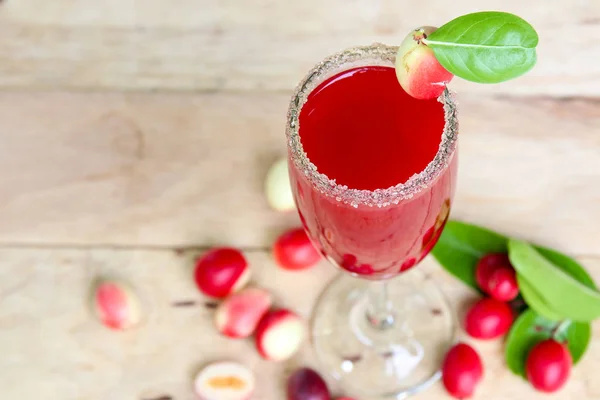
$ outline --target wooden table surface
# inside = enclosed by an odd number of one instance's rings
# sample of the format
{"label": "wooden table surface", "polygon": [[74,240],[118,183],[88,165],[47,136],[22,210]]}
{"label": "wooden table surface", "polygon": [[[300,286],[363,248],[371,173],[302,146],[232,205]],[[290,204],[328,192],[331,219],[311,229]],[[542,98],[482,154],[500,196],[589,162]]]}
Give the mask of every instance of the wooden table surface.
{"label": "wooden table surface", "polygon": [[[210,246],[226,244],[244,248],[252,265],[255,284],[271,289],[279,302],[308,317],[318,293],[336,273],[326,262],[307,272],[291,273],[276,268],[268,251],[274,237],[286,228],[299,225],[296,215],[271,212],[261,191],[267,167],[285,152],[284,131],[285,113],[292,88],[312,64],[339,48],[376,41],[397,44],[408,30],[422,24],[438,25],[462,13],[484,9],[513,11],[529,20],[540,31],[539,64],[525,77],[497,86],[477,85],[457,80],[451,86],[459,92],[461,131],[459,185],[452,217],[477,223],[576,255],[600,283],[600,3],[595,1],[459,0],[450,9],[445,1],[341,0],[270,1],[266,0],[102,0],[3,0],[0,5],[0,391],[2,399],[97,400],[192,400],[191,380],[200,367],[210,361],[228,358],[242,361],[255,370],[260,381],[256,400],[282,400],[285,376],[300,364],[318,367],[308,344],[294,359],[278,365],[260,360],[250,341],[229,341],[214,333],[210,311],[191,278],[194,257]],[[600,399],[600,324],[595,324],[591,347],[564,390],[550,397],[538,394],[504,367],[501,343],[474,343],[485,357],[486,375],[476,400]],[[104,274],[130,280],[142,297],[146,318],[140,327],[124,333],[109,332],[93,320],[86,305],[91,280]],[[440,282],[459,311],[475,296],[428,258],[422,267]],[[414,398],[424,400],[445,398],[440,385]],[[176,306],[181,300],[195,303],[189,307]]]}

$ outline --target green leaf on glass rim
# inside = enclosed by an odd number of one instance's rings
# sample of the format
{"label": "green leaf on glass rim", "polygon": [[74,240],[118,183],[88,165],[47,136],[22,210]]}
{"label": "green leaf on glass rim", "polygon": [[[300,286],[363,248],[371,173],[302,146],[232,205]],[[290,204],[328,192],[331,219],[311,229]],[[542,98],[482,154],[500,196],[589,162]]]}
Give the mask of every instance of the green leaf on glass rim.
{"label": "green leaf on glass rim", "polygon": [[534,66],[537,58],[535,49],[539,39],[535,30],[528,22],[513,14],[502,12],[487,11],[468,14],[459,17],[447,23],[428,36],[423,43],[432,48],[436,58],[442,66],[455,75],[467,80],[479,83],[497,83],[512,79],[524,74]]}
{"label": "green leaf on glass rim", "polygon": [[[510,370],[514,373],[525,378],[525,365],[528,353],[535,344],[552,336],[553,331],[561,322],[551,321],[537,314],[531,309],[522,314],[515,322],[512,327],[507,338],[505,350],[505,356],[506,362]],[[566,341],[575,365],[581,359],[587,348],[591,337],[591,325],[588,323],[565,321],[563,326],[558,333],[556,339],[560,341]]]}
{"label": "green leaf on glass rim", "polygon": [[448,221],[437,243],[431,253],[434,257],[446,270],[472,288],[479,290],[475,278],[475,268],[480,258],[489,253],[507,253],[508,238],[504,236],[484,228],[478,226],[451,220],[453,221]]}
{"label": "green leaf on glass rim", "polygon": [[547,258],[537,249],[525,242],[513,239],[509,240],[509,257],[512,264],[522,279],[526,280],[529,285],[545,303],[547,307],[554,315],[582,322],[592,321],[600,316],[600,292],[586,284],[582,283],[572,275],[556,265]]}

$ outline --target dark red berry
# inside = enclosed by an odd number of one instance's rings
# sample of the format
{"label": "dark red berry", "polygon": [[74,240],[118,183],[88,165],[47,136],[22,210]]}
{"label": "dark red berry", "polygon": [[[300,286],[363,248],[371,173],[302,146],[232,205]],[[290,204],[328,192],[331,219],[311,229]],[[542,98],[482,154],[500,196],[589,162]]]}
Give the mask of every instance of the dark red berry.
{"label": "dark red berry", "polygon": [[488,282],[493,271],[494,271],[499,267],[505,265],[511,265],[507,254],[503,253],[492,253],[484,256],[479,260],[476,266],[475,272],[475,276],[477,284],[484,292],[488,292]]}
{"label": "dark red berry", "polygon": [[198,259],[195,267],[194,276],[197,285],[201,292],[208,296],[216,298],[224,298],[239,289],[246,284],[250,276],[250,272],[248,264],[244,256],[239,250],[232,248],[215,248],[206,253]]}
{"label": "dark red berry", "polygon": [[500,301],[507,302],[516,298],[519,293],[519,289],[516,276],[516,271],[512,268],[502,266],[493,271],[490,276],[488,282],[488,294],[492,297]]}
{"label": "dark red berry", "polygon": [[459,343],[452,348],[447,354],[442,365],[442,376],[443,383],[448,393],[452,396],[458,399],[465,399],[471,397],[474,393],[476,388],[483,376],[483,364],[477,352],[469,345],[463,343]]}
{"label": "dark red berry", "polygon": [[330,394],[327,385],[320,375],[315,371],[309,368],[301,368],[289,377],[287,385],[287,400],[330,400]]}
{"label": "dark red berry", "polygon": [[517,297],[519,292],[518,285],[516,278],[516,273],[510,262],[507,254],[503,253],[491,253],[481,258],[476,266],[475,273],[476,282],[480,289],[487,294],[500,301],[510,301]]}
{"label": "dark red berry", "polygon": [[471,336],[478,339],[493,339],[502,336],[508,332],[513,322],[514,318],[512,310],[507,304],[491,298],[483,298],[473,305],[467,314],[465,320],[465,330]]}
{"label": "dark red berry", "polygon": [[529,381],[537,390],[549,393],[557,391],[565,384],[568,379],[572,365],[572,357],[567,346],[552,339],[547,339],[535,345],[529,353],[526,362],[526,374]]}

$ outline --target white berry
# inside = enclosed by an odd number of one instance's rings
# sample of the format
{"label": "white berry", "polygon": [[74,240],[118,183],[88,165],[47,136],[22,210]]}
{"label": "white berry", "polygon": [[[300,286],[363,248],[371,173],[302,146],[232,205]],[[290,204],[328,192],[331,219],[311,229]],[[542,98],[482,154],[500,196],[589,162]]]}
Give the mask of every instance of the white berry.
{"label": "white berry", "polygon": [[274,209],[278,211],[289,211],[295,209],[295,204],[290,182],[288,171],[288,164],[287,159],[282,158],[272,165],[267,175],[265,185],[265,191],[268,203]]}

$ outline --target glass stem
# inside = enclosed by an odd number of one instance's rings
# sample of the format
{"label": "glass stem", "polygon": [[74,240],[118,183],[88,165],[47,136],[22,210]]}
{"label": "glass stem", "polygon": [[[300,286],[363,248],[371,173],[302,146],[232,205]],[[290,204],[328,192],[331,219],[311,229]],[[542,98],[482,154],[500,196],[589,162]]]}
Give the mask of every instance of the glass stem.
{"label": "glass stem", "polygon": [[388,291],[388,282],[385,280],[381,281],[375,281],[368,286],[367,293],[367,299],[368,303],[367,308],[367,313],[366,317],[372,327],[379,330],[384,330],[393,326],[395,321],[395,315],[389,300]]}

